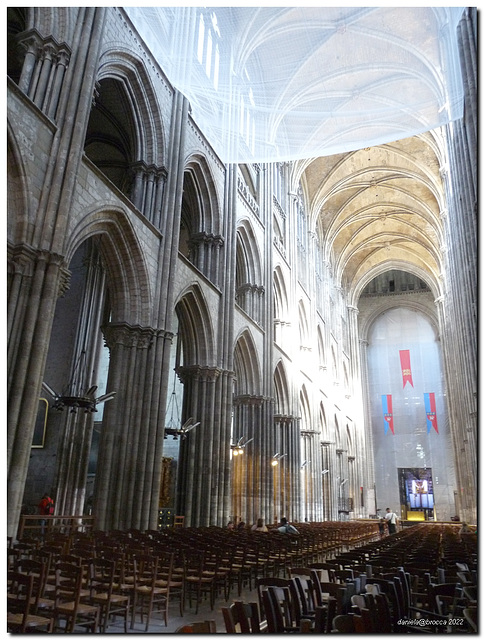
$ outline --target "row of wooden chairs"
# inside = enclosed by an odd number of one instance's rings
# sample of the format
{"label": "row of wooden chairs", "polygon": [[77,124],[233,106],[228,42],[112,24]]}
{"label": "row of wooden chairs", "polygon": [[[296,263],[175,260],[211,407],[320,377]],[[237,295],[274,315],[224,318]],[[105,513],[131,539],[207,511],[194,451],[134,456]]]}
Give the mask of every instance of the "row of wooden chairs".
{"label": "row of wooden chairs", "polygon": [[128,623],[133,629],[138,615],[147,633],[153,611],[162,612],[166,626],[168,622],[168,597],[173,567],[173,554],[160,552],[155,555],[134,555],[129,558],[129,566],[123,562],[103,557],[92,558],[86,563],[76,556],[61,555],[54,564],[53,573],[48,569],[48,565],[38,560],[24,558],[17,561],[15,572],[11,572],[8,585],[9,591],[8,603],[11,613],[20,613],[15,609],[26,600],[18,595],[18,583],[12,576],[25,576],[32,580],[32,588],[24,614],[44,615],[53,621],[53,631],[61,629],[70,632],[83,625],[93,631],[105,632],[112,616],[122,616],[124,620],[124,631],[128,632]]}

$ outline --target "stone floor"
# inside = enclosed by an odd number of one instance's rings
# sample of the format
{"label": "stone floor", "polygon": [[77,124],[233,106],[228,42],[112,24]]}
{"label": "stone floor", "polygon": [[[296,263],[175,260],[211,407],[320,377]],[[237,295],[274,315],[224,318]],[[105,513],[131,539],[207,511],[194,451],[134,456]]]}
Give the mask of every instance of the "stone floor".
{"label": "stone floor", "polygon": [[[257,602],[257,592],[255,588],[251,591],[247,588],[242,590],[239,598],[236,586],[232,591],[227,602],[225,600],[223,596],[218,598],[215,602],[214,608],[212,612],[208,599],[204,601],[199,605],[198,613],[195,615],[195,605],[193,602],[191,610],[187,599],[183,617],[180,616],[179,605],[177,600],[170,601],[169,608],[168,625],[165,626],[162,614],[155,612],[152,616],[151,622],[148,633],[155,633],[174,634],[177,629],[183,625],[194,621],[215,620],[216,623],[217,633],[226,633],[221,607],[229,606],[232,601],[238,599],[248,602]],[[124,635],[124,624],[122,619],[118,618],[107,628],[107,633],[114,634]],[[128,633],[135,634],[144,635],[144,624],[141,624],[138,615],[137,620],[133,629],[128,629]]]}

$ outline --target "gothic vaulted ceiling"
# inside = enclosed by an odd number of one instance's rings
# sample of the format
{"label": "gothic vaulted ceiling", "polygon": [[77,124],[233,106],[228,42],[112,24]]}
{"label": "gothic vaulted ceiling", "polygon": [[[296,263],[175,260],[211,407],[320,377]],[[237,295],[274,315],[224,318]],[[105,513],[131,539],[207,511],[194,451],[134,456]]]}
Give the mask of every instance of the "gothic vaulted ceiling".
{"label": "gothic vaulted ceiling", "polygon": [[348,285],[351,291],[361,290],[369,280],[385,270],[396,268],[416,274],[437,292],[442,265],[442,234],[441,213],[443,206],[442,187],[436,140],[429,134],[375,147],[369,147],[352,153],[320,158],[299,164],[299,170],[308,205],[311,225],[325,251],[325,259],[331,262],[337,281],[342,285]]}

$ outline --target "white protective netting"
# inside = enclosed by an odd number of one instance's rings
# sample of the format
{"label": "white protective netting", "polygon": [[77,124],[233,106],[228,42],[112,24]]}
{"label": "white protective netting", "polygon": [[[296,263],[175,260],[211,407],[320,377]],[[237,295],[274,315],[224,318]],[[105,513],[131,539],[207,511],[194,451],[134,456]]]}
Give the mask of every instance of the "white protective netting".
{"label": "white protective netting", "polygon": [[464,9],[460,7],[340,7],[142,7],[124,9],[172,84],[189,98],[194,119],[224,162],[269,162],[307,158],[336,154],[406,138],[436,128],[462,116],[463,96],[457,41],[457,26]]}

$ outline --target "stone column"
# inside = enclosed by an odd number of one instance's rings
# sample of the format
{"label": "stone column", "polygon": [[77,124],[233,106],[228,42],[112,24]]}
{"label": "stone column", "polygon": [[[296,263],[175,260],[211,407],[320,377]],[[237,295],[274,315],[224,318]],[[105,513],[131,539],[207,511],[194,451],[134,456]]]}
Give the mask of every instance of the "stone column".
{"label": "stone column", "polygon": [[279,463],[273,467],[273,512],[276,520],[284,515],[291,520],[299,520],[301,495],[300,488],[300,432],[298,419],[291,416],[274,416],[275,438],[273,455],[279,454]]}
{"label": "stone column", "polygon": [[[105,275],[98,253],[93,251],[87,258],[87,271],[79,320],[79,324],[68,391],[63,395],[82,396],[97,382],[97,375],[101,337],[99,330],[104,303],[105,287]],[[60,441],[58,452],[56,482],[57,493],[55,499],[57,513],[75,515],[83,513],[90,451],[94,421],[94,415],[81,409],[75,412],[64,409],[64,433]]]}
{"label": "stone column", "polygon": [[[365,449],[368,454],[364,460],[363,469],[365,474],[364,485],[367,489],[367,496],[365,496],[365,504],[367,504],[367,509],[368,513],[376,513],[377,508],[375,490],[375,477],[373,449],[373,436],[371,416],[371,404],[369,396],[368,364],[367,355],[368,342],[360,338],[361,387],[363,390],[363,396],[362,400],[363,408],[363,421],[364,437],[366,445]],[[373,492],[373,501],[369,498]]]}
{"label": "stone column", "polygon": [[159,373],[163,356],[172,340],[172,334],[148,327],[132,326],[126,323],[113,323],[103,328],[111,359],[107,391],[116,391],[116,399],[105,405],[94,493],[94,513],[99,529],[156,528],[162,464],[163,438],[163,422],[160,418],[165,408],[160,391]]}
{"label": "stone column", "polygon": [[9,293],[8,307],[10,311],[10,336],[8,370],[9,389],[8,402],[8,432],[7,453],[8,475],[8,535],[15,536],[21,507],[24,488],[29,463],[30,451],[42,382],[56,302],[66,284],[66,272],[63,259],[59,256],[45,251],[34,252],[17,249],[14,253],[13,265],[14,272]]}
{"label": "stone column", "polygon": [[223,427],[220,414],[221,406],[215,404],[216,388],[220,382],[220,368],[192,365],[177,368],[177,373],[184,386],[182,417],[182,423],[191,417],[200,424],[188,433],[180,444],[179,474],[177,492],[177,512],[184,514],[187,526],[208,526],[216,523],[210,522],[212,501],[217,494],[215,480],[218,476],[219,467],[229,456],[229,446],[224,454],[217,447]]}
{"label": "stone column", "polygon": [[19,82],[19,89],[31,97],[30,88],[35,70],[39,47],[41,44],[41,38],[37,31],[33,30],[20,35],[18,41],[19,45],[26,51],[20,79]]}
{"label": "stone column", "polygon": [[235,445],[240,438],[245,438],[245,441],[251,440],[241,455],[232,457],[233,481],[234,515],[239,516],[246,522],[252,522],[258,517],[263,517],[261,491],[261,458],[263,425],[262,421],[264,398],[260,396],[250,395],[244,395],[234,398],[233,441]]}
{"label": "stone column", "polygon": [[138,162],[131,166],[131,170],[134,175],[132,190],[130,196],[133,203],[138,209],[155,227],[160,228],[163,203],[164,190],[167,177],[167,172],[165,167],[148,166],[143,162]]}

